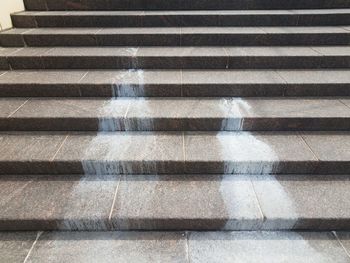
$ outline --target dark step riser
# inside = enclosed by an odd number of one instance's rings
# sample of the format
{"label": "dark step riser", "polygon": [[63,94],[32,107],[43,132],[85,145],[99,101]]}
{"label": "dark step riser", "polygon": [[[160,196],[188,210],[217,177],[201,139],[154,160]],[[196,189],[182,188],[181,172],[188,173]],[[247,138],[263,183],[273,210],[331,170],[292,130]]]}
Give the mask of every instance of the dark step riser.
{"label": "dark step riser", "polygon": [[[89,174],[94,175],[101,176],[101,171],[105,174],[186,174],[265,174],[263,167],[269,167],[274,166],[268,174],[327,174],[331,175],[338,174],[350,174],[350,161],[280,161],[277,163],[273,163],[266,161],[243,161],[239,162],[231,161],[185,161],[161,161],[157,160],[151,161],[119,161],[97,160],[55,161],[36,160],[16,161],[6,160],[8,161],[0,161],[0,174],[5,175],[36,174],[50,174],[54,175],[65,174],[87,174],[83,167],[89,167]],[[94,168],[98,172],[92,171]]]}
{"label": "dark step riser", "polygon": [[286,1],[274,0],[267,1],[261,0],[254,0],[250,1],[244,0],[235,1],[229,0],[218,0],[220,1],[204,0],[195,1],[191,0],[174,0],[170,1],[160,0],[136,0],[132,1],[118,0],[74,0],[70,1],[62,0],[25,0],[24,2],[27,10],[167,10],[206,9],[210,10],[233,9],[305,9],[332,8],[350,8],[350,0],[310,0],[306,1],[290,0]]}
{"label": "dark step riser", "polygon": [[61,57],[30,57],[8,57],[7,62],[1,63],[2,69],[94,69],[307,69],[336,68],[350,68],[350,56],[339,56],[307,57],[303,56],[287,57],[280,56],[272,57],[261,56],[249,57],[214,57],[187,57],[183,58],[175,57],[119,57],[105,56],[77,57],[73,56]]}
{"label": "dark step riser", "polygon": [[187,118],[99,118],[101,119],[93,118],[12,118],[0,119],[0,130],[3,131],[102,131],[106,132],[115,131],[316,131],[320,130],[327,131],[350,131],[350,118],[280,118],[276,117],[274,118]]}
{"label": "dark step riser", "polygon": [[109,84],[92,84],[88,85],[76,84],[29,84],[0,84],[0,96],[3,97],[108,97],[188,97],[296,97],[341,96],[350,96],[350,84],[255,84],[194,84],[190,85],[164,84],[146,84],[141,86],[135,85],[130,85],[120,86]]}
{"label": "dark step riser", "polygon": [[[238,221],[237,219],[210,219],[200,218],[196,219],[160,218],[133,218],[111,219],[102,217],[95,219],[67,219],[27,220],[4,220],[0,221],[0,231],[119,231],[136,231],[145,230],[162,231],[166,230],[171,231],[184,231],[188,230],[199,231],[216,231],[229,230],[234,231],[285,230],[302,230],[323,231],[346,230],[350,230],[350,219],[345,218],[333,219],[319,218],[303,219],[305,218],[292,219],[281,219],[279,218],[268,220],[265,224],[258,219],[242,219]],[[291,220],[297,221],[294,226],[291,224]],[[283,227],[291,225],[290,228]]]}
{"label": "dark step riser", "polygon": [[62,16],[50,15],[44,16],[12,15],[12,20],[14,27],[23,28],[48,27],[164,27],[221,26],[325,26],[350,25],[350,14],[341,14],[332,14],[326,15],[322,14],[308,15],[290,15],[286,14],[276,15],[272,14],[268,15],[182,15],[162,15],[132,16],[128,15],[112,16],[93,15],[79,16],[70,15]]}
{"label": "dark step riser", "polygon": [[7,47],[26,46],[102,46],[288,46],[319,45],[346,45],[350,44],[350,32],[348,33],[320,34],[234,34],[188,34],[184,35],[176,34],[161,34],[113,35],[91,34],[79,35],[69,34],[51,35],[53,34],[46,35],[42,34],[38,35],[10,35],[2,34],[0,38],[0,44]]}

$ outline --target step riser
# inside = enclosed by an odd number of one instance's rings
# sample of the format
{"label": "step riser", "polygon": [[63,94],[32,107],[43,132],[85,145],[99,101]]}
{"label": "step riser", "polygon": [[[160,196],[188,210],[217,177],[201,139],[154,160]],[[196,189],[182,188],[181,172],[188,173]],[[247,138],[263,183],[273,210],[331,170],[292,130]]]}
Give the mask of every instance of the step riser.
{"label": "step riser", "polygon": [[350,14],[330,14],[300,15],[286,14],[276,15],[272,14],[266,15],[152,15],[143,16],[141,15],[136,16],[128,15],[112,15],[108,16],[98,15],[75,16],[73,15],[59,16],[54,14],[45,16],[12,15],[12,20],[14,27],[23,28],[48,27],[175,27],[198,26],[329,26],[346,25],[350,24]]}
{"label": "step riser", "polygon": [[101,131],[101,125],[104,132],[117,131],[316,131],[320,130],[327,131],[350,131],[350,118],[344,118],[271,118],[233,118],[229,119],[217,118],[159,118],[99,118],[37,118],[21,118],[0,118],[0,130],[3,131]]}
{"label": "step riser", "polygon": [[107,218],[100,219],[54,220],[34,220],[29,221],[21,220],[4,220],[0,221],[0,231],[119,231],[150,231],[184,231],[188,230],[199,231],[255,231],[264,230],[262,231],[303,230],[323,231],[346,230],[350,230],[350,219],[299,219],[293,228],[283,227],[290,225],[294,219],[275,219],[276,223],[266,227],[260,220],[246,219],[237,220],[211,219],[200,218],[198,219],[164,219],[130,218],[113,220],[111,221]]}
{"label": "step riser", "polygon": [[77,1],[55,0],[25,0],[24,2],[27,10],[174,10],[197,9],[219,10],[224,9],[296,9],[306,9],[310,8],[314,9],[323,8],[350,8],[350,2],[347,0],[338,0],[328,1],[316,0],[302,1],[292,0],[280,2],[279,0],[265,1],[256,0],[252,1],[243,0],[235,1],[226,0],[214,1],[207,0],[195,1],[177,0],[173,1],[155,0],[148,1],[144,0],[130,1],[112,0],[83,0]]}
{"label": "step riser", "polygon": [[176,161],[96,161],[89,160],[85,161],[39,161],[35,160],[21,161],[9,161],[0,161],[0,174],[4,175],[47,174],[57,175],[72,174],[87,174],[99,176],[103,174],[117,175],[118,174],[215,174],[266,174],[264,168],[269,167],[269,174],[304,174],[321,174],[325,175],[338,174],[348,174],[350,170],[350,161],[281,161],[272,163],[267,161],[250,162],[246,161],[237,162],[233,161],[215,161],[211,162],[207,161],[188,161],[184,162]]}
{"label": "step riser", "polygon": [[333,68],[350,68],[350,56],[331,56],[309,57],[302,56],[286,57],[281,56],[269,57],[264,56],[224,57],[219,56],[203,57],[168,57],[164,56],[160,57],[133,57],[93,56],[83,57],[79,56],[55,57],[47,57],[43,56],[37,57],[23,57],[9,56],[6,62],[2,63],[2,69],[95,69],[310,69]]}
{"label": "step riser", "polygon": [[348,45],[350,42],[350,32],[348,33],[337,33],[329,34],[325,33],[307,34],[236,34],[188,34],[184,35],[176,34],[124,34],[120,35],[86,34],[79,35],[75,34],[61,34],[57,35],[49,34],[48,35],[42,34],[38,35],[2,34],[0,37],[0,45],[7,47],[36,46],[40,47],[45,46],[288,46],[319,45]]}
{"label": "step riser", "polygon": [[45,84],[0,84],[0,96],[3,97],[108,97],[188,97],[298,97],[345,96],[350,96],[350,84],[297,84],[293,85],[285,84],[232,84],[222,85],[218,84],[188,85],[165,84],[143,85],[142,86],[134,85],[118,86],[110,84],[93,84],[89,85],[75,84]]}

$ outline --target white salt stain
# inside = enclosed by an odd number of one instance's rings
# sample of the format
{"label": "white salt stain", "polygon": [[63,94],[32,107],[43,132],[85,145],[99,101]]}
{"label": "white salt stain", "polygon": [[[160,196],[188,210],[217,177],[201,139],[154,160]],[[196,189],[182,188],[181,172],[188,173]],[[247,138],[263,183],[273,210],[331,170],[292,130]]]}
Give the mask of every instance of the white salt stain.
{"label": "white salt stain", "polygon": [[[248,176],[255,175],[263,175],[261,181],[268,185],[270,191],[264,191],[263,195],[269,195],[269,205],[279,207],[283,207],[281,213],[288,216],[288,220],[276,220],[270,223],[269,227],[273,228],[276,227],[288,229],[292,228],[295,224],[297,220],[297,214],[292,200],[285,191],[283,187],[273,175],[279,164],[279,159],[278,155],[270,145],[266,139],[264,140],[254,133],[248,132],[238,132],[234,133],[220,132],[215,136],[219,146],[218,154],[220,158],[224,162],[223,167],[224,178],[221,183],[220,190],[221,195],[224,201],[227,212],[230,218],[237,218],[237,214],[246,212],[247,216],[253,207],[248,206],[244,207],[236,204],[244,204],[241,200],[249,195],[249,191],[254,191],[251,184],[247,190],[247,187],[242,187],[238,183],[233,187],[228,188],[226,181],[227,177],[234,174],[239,174]],[[228,116],[222,123],[221,130],[234,130],[238,131],[242,129],[244,122],[244,116],[248,116],[253,113],[249,104],[240,98],[229,100],[223,100],[223,104],[221,108],[223,116]],[[227,230],[236,230],[237,226],[233,225],[229,219],[227,223],[223,228]],[[259,208],[260,204],[258,202],[259,196],[256,196],[256,202],[254,205]],[[239,225],[239,229],[252,227],[245,225]],[[260,208],[263,214],[263,209]],[[234,119],[230,118],[232,115]]]}

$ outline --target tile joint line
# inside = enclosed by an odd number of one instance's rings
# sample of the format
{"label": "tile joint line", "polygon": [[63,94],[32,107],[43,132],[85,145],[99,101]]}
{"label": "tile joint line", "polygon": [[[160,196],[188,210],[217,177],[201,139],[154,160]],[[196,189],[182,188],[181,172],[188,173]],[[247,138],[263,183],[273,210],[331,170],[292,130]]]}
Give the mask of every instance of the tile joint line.
{"label": "tile joint line", "polygon": [[119,175],[119,178],[116,188],[113,198],[113,200],[109,215],[108,220],[109,223],[111,223],[112,216],[114,208],[116,201],[119,188],[119,186],[121,181],[122,175]]}
{"label": "tile joint line", "polygon": [[58,153],[61,149],[69,136],[69,134],[67,134],[62,142],[53,156],[50,161],[53,162],[56,157]]}
{"label": "tile joint line", "polygon": [[28,98],[26,101],[22,103],[19,107],[7,116],[7,118],[9,118],[21,109],[29,100]]}
{"label": "tile joint line", "polygon": [[258,205],[259,211],[261,215],[263,222],[265,222],[266,218],[262,210],[262,208],[258,197],[257,194],[254,184],[251,179],[252,178],[249,178],[250,184],[251,182],[252,189],[254,193],[254,195]]}
{"label": "tile joint line", "polygon": [[23,262],[24,263],[26,263],[30,256],[36,244],[43,232],[44,231],[39,231],[37,234],[36,238],[31,247],[29,251],[28,252],[28,253]]}
{"label": "tile joint line", "polygon": [[346,253],[349,258],[350,258],[350,255],[348,251],[343,244],[339,238],[336,232],[337,231],[332,231],[332,233],[335,237],[338,242],[343,249],[345,253]]}

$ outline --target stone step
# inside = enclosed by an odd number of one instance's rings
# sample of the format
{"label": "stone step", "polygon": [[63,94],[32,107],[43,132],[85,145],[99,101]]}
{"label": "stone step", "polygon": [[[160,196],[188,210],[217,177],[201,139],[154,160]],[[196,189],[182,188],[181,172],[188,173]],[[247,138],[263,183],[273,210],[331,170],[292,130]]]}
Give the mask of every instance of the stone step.
{"label": "stone step", "polygon": [[0,205],[1,209],[0,220],[0,230],[54,230],[77,231],[130,230],[251,230],[348,230],[350,226],[350,182],[349,175],[241,175],[201,175],[103,175],[99,177],[93,176],[63,175],[58,176],[42,175],[5,175],[0,177]]}
{"label": "stone step", "polygon": [[349,240],[350,234],[344,231],[329,232],[283,231],[235,231],[197,232],[193,231],[185,232],[162,232],[146,231],[126,232],[121,231],[89,232],[59,232],[0,232],[0,260],[4,262],[36,262],[40,263],[77,262],[160,262],[191,262],[195,263],[210,262],[244,262],[249,263],[260,262],[264,263],[275,262],[288,262],[309,263],[332,262],[341,263],[350,261],[348,256],[350,248]]}
{"label": "stone step", "polygon": [[332,26],[334,27],[165,27],[135,27],[113,28],[42,28],[12,29],[5,31],[0,34],[0,44],[3,46],[101,46],[291,46],[295,45],[299,46],[312,45],[348,45],[350,42],[350,27]]}
{"label": "stone step", "polygon": [[307,47],[80,47],[76,48],[72,47],[50,48],[6,48],[0,49],[0,66],[4,69],[114,69],[306,69],[329,68],[350,68],[350,46],[311,46]]}
{"label": "stone step", "polygon": [[36,71],[24,70],[0,72],[0,97],[7,97],[136,97],[228,97],[235,96],[239,97],[264,96],[286,97],[295,96],[350,96],[350,70],[330,70],[280,70],[276,71],[270,70],[127,70],[92,70],[88,71],[70,70],[50,71],[52,70]]}
{"label": "stone step", "polygon": [[350,131],[350,99],[343,98],[333,99],[270,98],[195,98],[149,98],[145,99],[137,98],[104,99],[100,98],[73,99],[69,98],[0,98],[0,130],[5,131],[101,131],[105,132],[114,131],[290,131],[317,130]]}
{"label": "stone step", "polygon": [[227,0],[216,0],[218,1],[204,0],[197,1],[189,0],[174,0],[170,1],[160,0],[135,0],[131,1],[117,0],[74,0],[70,1],[64,0],[24,0],[25,5],[27,10],[181,10],[186,9],[195,10],[202,9],[214,10],[237,9],[287,9],[301,9],[334,8],[350,8],[350,0],[310,0],[306,1],[290,0],[286,1],[272,0],[268,1],[254,0],[249,1],[245,0],[239,0],[235,1]]}
{"label": "stone step", "polygon": [[47,12],[21,12],[12,15],[12,20],[14,27],[22,28],[43,27],[150,27],[154,26],[161,27],[202,26],[321,26],[350,25],[350,9],[327,9],[319,10],[315,10],[231,10],[218,10],[205,11],[201,10],[185,11],[115,11],[73,11],[69,12],[65,11]]}
{"label": "stone step", "polygon": [[205,132],[116,132],[112,133],[34,132],[8,132],[0,134],[0,174],[90,174],[94,175],[109,174],[199,174],[203,173],[218,174],[349,174],[350,168],[350,132],[344,132]]}

